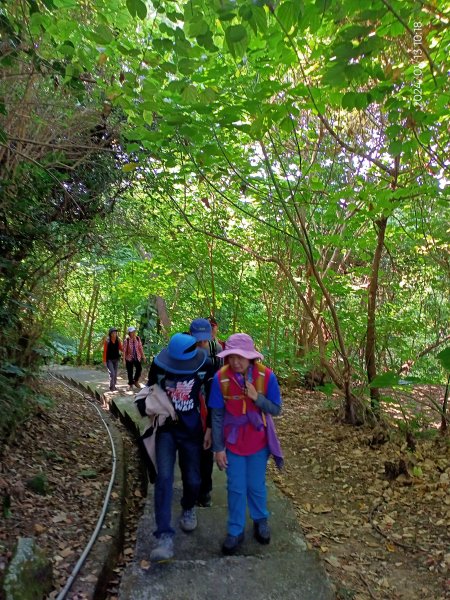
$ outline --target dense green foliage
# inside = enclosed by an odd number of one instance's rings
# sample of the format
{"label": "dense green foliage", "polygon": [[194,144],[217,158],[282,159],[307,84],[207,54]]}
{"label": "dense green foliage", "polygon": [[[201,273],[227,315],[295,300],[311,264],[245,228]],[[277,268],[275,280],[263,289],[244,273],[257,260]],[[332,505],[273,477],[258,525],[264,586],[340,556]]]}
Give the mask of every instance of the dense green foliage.
{"label": "dense green foliage", "polygon": [[87,361],[100,360],[102,337],[112,322],[124,332],[128,323],[139,324],[151,355],[171,331],[184,330],[192,317],[216,314],[224,336],[239,329],[251,333],[278,373],[296,378],[313,368],[322,371],[343,397],[346,419],[357,423],[370,395],[372,409],[378,413],[380,397],[376,381],[381,372],[410,373],[430,382],[445,382],[445,373],[433,357],[448,341],[449,306],[448,204],[450,3],[375,0],[368,6],[352,0],[280,0],[191,0],[187,2],[122,0],[4,2],[0,22],[6,40],[0,64],[3,73],[0,130],[0,156],[3,173],[1,295],[3,371],[34,367],[39,347]]}

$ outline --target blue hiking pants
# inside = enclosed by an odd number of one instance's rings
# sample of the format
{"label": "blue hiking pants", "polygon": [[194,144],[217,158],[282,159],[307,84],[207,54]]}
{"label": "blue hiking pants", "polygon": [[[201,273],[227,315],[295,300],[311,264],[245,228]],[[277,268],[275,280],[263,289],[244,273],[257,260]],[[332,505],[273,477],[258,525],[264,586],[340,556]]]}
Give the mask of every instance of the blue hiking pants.
{"label": "blue hiking pants", "polygon": [[251,519],[258,521],[268,518],[266,479],[266,469],[269,456],[269,451],[267,447],[254,454],[247,456],[240,456],[227,449],[227,458],[228,462],[227,473],[228,508],[228,520],[227,527],[229,535],[238,536],[245,530],[246,512],[247,502]]}

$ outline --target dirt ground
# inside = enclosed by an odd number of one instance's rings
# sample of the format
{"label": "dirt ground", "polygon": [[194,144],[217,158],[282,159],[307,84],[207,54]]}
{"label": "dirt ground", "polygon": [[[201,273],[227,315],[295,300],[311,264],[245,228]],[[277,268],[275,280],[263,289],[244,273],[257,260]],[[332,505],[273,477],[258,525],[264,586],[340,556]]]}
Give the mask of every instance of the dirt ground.
{"label": "dirt ground", "polygon": [[[442,600],[450,598],[450,493],[450,444],[441,438],[418,441],[415,452],[408,451],[403,438],[393,435],[387,442],[368,428],[354,428],[340,423],[331,404],[322,394],[298,389],[284,393],[284,411],[276,423],[286,458],[285,470],[279,473],[271,466],[270,474],[286,495],[291,498],[308,543],[317,549],[334,584],[338,600]],[[47,383],[43,386],[59,400],[52,411],[41,413],[27,423],[1,458],[0,477],[0,496],[3,508],[0,531],[0,579],[10,560],[18,536],[34,536],[52,559],[55,576],[55,590],[48,598],[55,598],[63,586],[95,526],[110,476],[110,447],[94,409],[79,396],[56,383]],[[132,558],[135,536],[135,523],[143,507],[137,464],[132,464],[129,469],[130,517],[123,556],[110,587],[108,600],[115,600],[123,566]],[[48,487],[47,495],[39,495],[28,488],[28,480],[40,472],[45,473]],[[132,444],[126,435],[125,444]]]}
{"label": "dirt ground", "polygon": [[450,598],[450,440],[439,438],[418,441],[414,452],[408,451],[404,435],[392,433],[387,441],[385,435],[364,427],[355,428],[338,422],[337,413],[321,393],[302,390],[289,390],[284,396],[283,416],[276,421],[287,464],[281,475],[271,469],[273,477],[285,494],[292,499],[301,526],[310,545],[317,549],[336,588],[338,598],[344,600],[409,600],[413,599],[440,600]]}

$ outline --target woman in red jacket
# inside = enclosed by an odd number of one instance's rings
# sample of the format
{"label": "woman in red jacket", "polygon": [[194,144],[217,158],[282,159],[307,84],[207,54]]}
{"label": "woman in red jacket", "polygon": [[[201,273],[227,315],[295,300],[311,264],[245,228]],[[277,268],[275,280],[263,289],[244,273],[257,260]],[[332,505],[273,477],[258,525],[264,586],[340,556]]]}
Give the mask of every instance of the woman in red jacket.
{"label": "woman in red jacket", "polygon": [[143,346],[140,337],[137,335],[135,326],[130,326],[128,329],[128,335],[124,342],[124,362],[126,367],[128,378],[129,390],[133,391],[133,385],[140,390],[141,389],[138,383],[142,372],[142,363],[145,359]]}

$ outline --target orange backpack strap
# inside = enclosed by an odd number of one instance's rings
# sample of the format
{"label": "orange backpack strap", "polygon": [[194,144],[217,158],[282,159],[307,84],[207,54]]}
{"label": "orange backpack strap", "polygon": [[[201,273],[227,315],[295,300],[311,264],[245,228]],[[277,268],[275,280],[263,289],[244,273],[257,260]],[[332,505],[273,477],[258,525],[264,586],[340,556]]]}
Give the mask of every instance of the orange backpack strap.
{"label": "orange backpack strap", "polygon": [[223,397],[225,402],[229,399],[229,394],[230,380],[228,376],[228,364],[220,368],[218,374],[221,391]]}
{"label": "orange backpack strap", "polygon": [[[221,389],[222,395],[224,399],[225,404],[231,397],[229,394],[230,380],[228,372],[230,366],[226,365],[219,370],[219,378]],[[246,414],[247,409],[246,401],[244,397],[242,407],[242,414]]]}
{"label": "orange backpack strap", "polygon": [[[256,391],[261,394],[266,395],[270,376],[271,372],[269,368],[265,367],[262,363],[256,363],[257,371],[258,369],[258,374],[254,383]],[[265,427],[267,427],[267,422],[265,414],[261,412],[262,417],[263,421]]]}
{"label": "orange backpack strap", "polygon": [[266,395],[270,374],[270,370],[261,363],[255,363],[258,371],[258,375],[254,383],[256,391],[261,394]]}
{"label": "orange backpack strap", "polygon": [[[271,370],[260,363],[256,363],[258,374],[254,383],[257,392],[266,395]],[[222,395],[225,403],[230,397],[229,393],[230,381],[228,370],[229,366],[225,365],[218,371],[219,375],[219,381]],[[243,407],[243,415],[247,412],[245,399],[244,398]],[[266,418],[264,413],[262,413],[262,417],[264,425],[267,426]]]}

